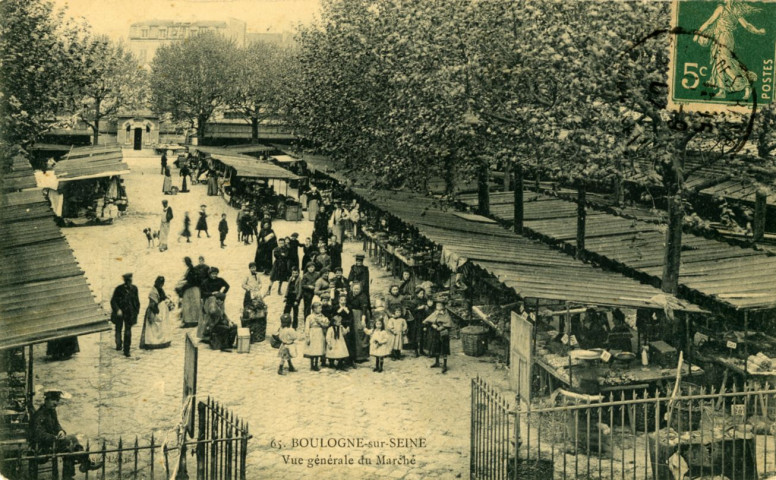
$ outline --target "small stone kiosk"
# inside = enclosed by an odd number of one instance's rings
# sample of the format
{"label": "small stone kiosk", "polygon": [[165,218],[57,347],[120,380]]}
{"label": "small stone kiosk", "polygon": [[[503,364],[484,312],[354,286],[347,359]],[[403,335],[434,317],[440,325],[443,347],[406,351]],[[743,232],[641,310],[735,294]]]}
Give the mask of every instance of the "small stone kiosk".
{"label": "small stone kiosk", "polygon": [[120,113],[117,120],[117,143],[124,148],[131,148],[135,150],[140,150],[146,148],[150,148],[159,143],[159,127],[160,121],[159,116],[146,109],[130,111]]}

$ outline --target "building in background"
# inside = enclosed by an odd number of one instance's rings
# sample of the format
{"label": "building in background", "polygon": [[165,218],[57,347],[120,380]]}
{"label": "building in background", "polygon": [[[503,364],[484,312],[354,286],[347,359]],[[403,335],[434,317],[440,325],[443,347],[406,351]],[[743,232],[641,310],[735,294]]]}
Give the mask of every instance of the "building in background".
{"label": "building in background", "polygon": [[248,32],[246,35],[246,44],[257,42],[273,43],[285,47],[289,47],[294,45],[294,41],[293,34],[290,32],[272,33],[266,32]]}
{"label": "building in background", "polygon": [[152,20],[134,23],[130,26],[129,41],[129,48],[144,67],[150,65],[158,48],[163,45],[182,40],[190,36],[209,31],[215,31],[235,41],[238,46],[244,46],[246,42],[246,23],[237,19],[231,18],[225,21],[186,21]]}

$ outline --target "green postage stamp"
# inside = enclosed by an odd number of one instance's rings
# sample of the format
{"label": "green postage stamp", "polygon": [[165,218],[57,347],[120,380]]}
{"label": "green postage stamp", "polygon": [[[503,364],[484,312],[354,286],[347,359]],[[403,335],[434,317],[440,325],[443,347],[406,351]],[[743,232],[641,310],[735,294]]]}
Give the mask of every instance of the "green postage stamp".
{"label": "green postage stamp", "polygon": [[669,71],[669,108],[691,111],[719,112],[726,111],[751,112],[754,103],[759,107],[773,103],[774,94],[774,70],[776,62],[776,1],[715,0],[674,0],[672,11],[671,61]]}

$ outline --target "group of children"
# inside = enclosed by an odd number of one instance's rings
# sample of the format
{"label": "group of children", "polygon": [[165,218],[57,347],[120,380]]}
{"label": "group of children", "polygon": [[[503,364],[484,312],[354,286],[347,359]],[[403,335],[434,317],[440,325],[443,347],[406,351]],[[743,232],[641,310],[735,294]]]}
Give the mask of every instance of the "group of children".
{"label": "group of children", "polygon": [[[439,298],[436,302],[426,298],[424,288],[417,287],[417,297],[412,298],[398,295],[398,286],[392,286],[385,298],[377,298],[373,309],[367,293],[365,302],[360,281],[349,283],[341,274],[341,269],[336,273],[320,272],[302,329],[297,331],[295,319],[290,315],[292,308],[298,304],[300,297],[287,297],[285,311],[281,318],[281,325],[274,339],[280,349],[278,374],[284,375],[284,367],[287,362],[289,372],[296,371],[291,360],[298,356],[297,342],[302,342],[302,355],[309,359],[312,372],[326,366],[339,369],[355,368],[357,363],[364,361],[370,356],[375,359],[373,372],[383,372],[385,357],[400,361],[404,349],[415,350],[416,358],[425,347],[430,355],[436,357],[432,368],[441,367],[444,374],[447,370],[447,357],[450,353],[449,334],[453,324],[443,299]],[[363,269],[363,255],[358,255],[355,270]],[[317,273],[309,263],[309,274]],[[358,276],[351,272],[350,279]]]}

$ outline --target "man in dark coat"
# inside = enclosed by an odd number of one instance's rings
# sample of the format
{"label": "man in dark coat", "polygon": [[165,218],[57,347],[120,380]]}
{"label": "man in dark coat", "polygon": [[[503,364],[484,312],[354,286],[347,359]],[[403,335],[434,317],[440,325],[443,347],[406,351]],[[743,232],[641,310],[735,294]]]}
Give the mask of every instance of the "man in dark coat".
{"label": "man in dark coat", "polygon": [[161,174],[163,175],[165,174],[165,170],[167,166],[168,162],[168,158],[167,157],[166,152],[167,151],[163,152],[161,159]]}
{"label": "man in dark coat", "polygon": [[292,233],[288,239],[286,243],[289,251],[288,260],[291,267],[296,267],[298,271],[300,267],[299,262],[299,252],[300,244],[298,238],[299,237],[298,233]]}
{"label": "man in dark coat", "polygon": [[[46,390],[44,394],[44,402],[32,416],[30,424],[30,441],[34,449],[40,453],[49,452],[83,452],[84,448],[78,441],[76,435],[67,435],[58,420],[56,408],[63,397],[70,395],[58,390]],[[79,470],[85,472],[102,468],[102,463],[95,463],[90,460],[88,453],[83,454],[63,457],[63,478],[72,479],[75,474],[74,463],[80,463]]]}
{"label": "man in dark coat", "polygon": [[335,235],[332,235],[329,240],[329,243],[327,249],[329,255],[331,259],[331,268],[335,270],[342,267],[342,258],[343,246]]}
{"label": "man in dark coat", "polygon": [[350,284],[356,282],[360,283],[365,294],[366,294],[366,298],[369,298],[369,288],[370,284],[369,271],[368,267],[364,265],[364,260],[365,256],[361,254],[357,254],[355,257],[356,263],[352,266],[347,279]]}
{"label": "man in dark coat", "polygon": [[[123,275],[124,283],[116,287],[111,299],[111,310],[112,308],[111,320],[115,325],[115,331],[116,351],[123,349],[125,357],[130,357],[131,337],[131,327],[136,324],[140,308],[139,296],[137,287],[132,284],[132,273],[127,273]],[[122,329],[123,331],[123,341],[122,338]]]}

